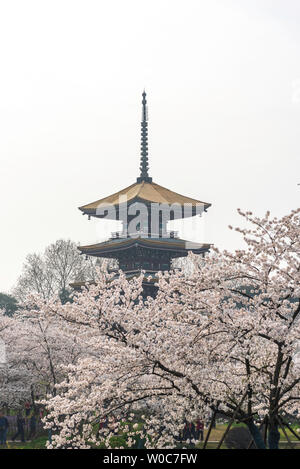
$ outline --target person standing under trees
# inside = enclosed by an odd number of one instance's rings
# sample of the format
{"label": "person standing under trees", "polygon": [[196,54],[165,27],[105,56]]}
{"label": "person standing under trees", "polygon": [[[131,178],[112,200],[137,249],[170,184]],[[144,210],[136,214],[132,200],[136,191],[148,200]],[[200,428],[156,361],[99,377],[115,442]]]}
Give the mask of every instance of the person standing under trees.
{"label": "person standing under trees", "polygon": [[25,413],[26,417],[28,417],[30,413],[31,409],[31,403],[28,401],[26,401],[25,404]]}
{"label": "person standing under trees", "polygon": [[9,426],[8,419],[4,416],[2,412],[0,414],[0,445],[6,445],[6,443],[7,431]]}
{"label": "person standing under trees", "polygon": [[20,411],[17,416],[17,433],[13,436],[12,441],[16,441],[15,440],[20,434],[21,440],[23,442],[25,441],[24,430],[25,420],[22,415]]}
{"label": "person standing under trees", "polygon": [[193,448],[195,445],[195,440],[197,439],[196,435],[196,431],[195,424],[192,422],[191,422],[187,425],[189,425],[189,434],[190,444]]}
{"label": "person standing under trees", "polygon": [[196,423],[196,439],[202,441],[203,441],[204,433],[204,424],[199,418]]}
{"label": "person standing under trees", "polygon": [[191,446],[194,446],[194,440],[196,440],[196,431],[195,426],[193,422],[186,422],[183,431],[183,441],[188,441]]}
{"label": "person standing under trees", "polygon": [[29,434],[28,438],[30,439],[34,437],[36,433],[36,416],[34,412],[33,412],[30,418],[29,423]]}

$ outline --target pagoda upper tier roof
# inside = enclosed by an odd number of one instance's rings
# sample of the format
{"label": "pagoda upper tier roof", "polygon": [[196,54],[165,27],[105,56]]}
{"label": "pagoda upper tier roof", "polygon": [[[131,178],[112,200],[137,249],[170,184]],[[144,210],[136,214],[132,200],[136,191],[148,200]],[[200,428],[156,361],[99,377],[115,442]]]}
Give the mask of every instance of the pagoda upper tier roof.
{"label": "pagoda upper tier roof", "polygon": [[80,210],[85,213],[91,215],[96,215],[96,211],[100,206],[111,205],[117,207],[124,203],[139,201],[147,203],[155,203],[172,205],[173,204],[178,204],[182,206],[189,204],[195,207],[201,205],[205,210],[212,205],[206,202],[204,202],[188,197],[181,195],[155,183],[142,181],[143,182],[137,182],[109,196],[98,200],[89,204],[79,207]]}

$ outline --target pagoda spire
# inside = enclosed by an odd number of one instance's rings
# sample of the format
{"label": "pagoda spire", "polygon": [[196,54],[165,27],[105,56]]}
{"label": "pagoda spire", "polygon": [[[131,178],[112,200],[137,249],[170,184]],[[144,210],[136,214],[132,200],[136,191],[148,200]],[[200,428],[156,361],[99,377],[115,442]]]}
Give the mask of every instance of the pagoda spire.
{"label": "pagoda spire", "polygon": [[149,165],[148,162],[148,110],[147,106],[146,93],[144,89],[142,96],[143,96],[142,103],[143,107],[142,108],[141,134],[141,149],[140,172],[140,177],[137,178],[137,183],[145,182],[152,183],[152,178],[148,174]]}

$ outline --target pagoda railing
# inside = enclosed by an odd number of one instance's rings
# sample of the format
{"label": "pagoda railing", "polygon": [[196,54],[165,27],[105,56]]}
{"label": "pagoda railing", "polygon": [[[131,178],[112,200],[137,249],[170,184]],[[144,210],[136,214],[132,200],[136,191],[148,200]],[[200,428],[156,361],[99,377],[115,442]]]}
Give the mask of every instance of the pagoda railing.
{"label": "pagoda railing", "polygon": [[134,238],[138,237],[147,238],[171,238],[178,239],[179,237],[178,231],[176,231],[172,230],[159,233],[153,233],[146,231],[141,230],[134,233],[130,233],[122,231],[112,232],[111,235],[111,239],[115,239]]}

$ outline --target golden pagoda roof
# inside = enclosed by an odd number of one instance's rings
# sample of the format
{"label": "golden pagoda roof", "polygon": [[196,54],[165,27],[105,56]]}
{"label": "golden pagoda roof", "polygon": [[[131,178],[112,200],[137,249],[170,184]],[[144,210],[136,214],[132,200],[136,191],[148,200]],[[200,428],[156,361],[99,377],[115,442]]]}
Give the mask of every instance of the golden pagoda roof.
{"label": "golden pagoda roof", "polygon": [[137,182],[116,193],[86,205],[79,207],[80,210],[86,213],[95,213],[97,209],[100,205],[110,205],[117,206],[121,203],[134,201],[136,200],[143,201],[146,203],[155,203],[172,205],[172,204],[176,203],[180,205],[189,204],[193,206],[202,205],[204,209],[208,208],[212,204],[181,195],[155,183],[142,181],[143,182]]}

